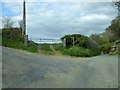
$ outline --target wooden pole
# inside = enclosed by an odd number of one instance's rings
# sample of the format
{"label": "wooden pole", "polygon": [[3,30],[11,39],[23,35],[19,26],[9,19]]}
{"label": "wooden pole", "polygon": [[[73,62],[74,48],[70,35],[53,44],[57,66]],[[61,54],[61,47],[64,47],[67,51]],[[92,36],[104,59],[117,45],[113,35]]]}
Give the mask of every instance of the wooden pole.
{"label": "wooden pole", "polygon": [[72,38],[73,48],[75,45],[74,36],[70,38]]}
{"label": "wooden pole", "polygon": [[25,0],[23,2],[23,24],[22,35],[24,39],[24,42],[25,46],[28,46],[28,35],[26,35],[26,4]]}
{"label": "wooden pole", "polygon": [[25,0],[23,2],[23,21],[22,34],[23,38],[24,36],[25,34],[26,36],[26,17],[25,13],[26,15],[25,6]]}
{"label": "wooden pole", "polygon": [[66,38],[64,38],[62,42],[63,42],[63,47],[66,47]]}

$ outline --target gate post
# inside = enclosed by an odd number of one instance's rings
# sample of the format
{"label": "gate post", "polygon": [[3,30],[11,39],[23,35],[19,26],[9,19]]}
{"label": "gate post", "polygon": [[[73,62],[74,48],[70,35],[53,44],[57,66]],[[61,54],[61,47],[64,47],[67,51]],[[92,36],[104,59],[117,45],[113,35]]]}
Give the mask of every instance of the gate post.
{"label": "gate post", "polygon": [[66,38],[64,38],[62,42],[63,43],[63,47],[66,47]]}
{"label": "gate post", "polygon": [[24,40],[25,46],[28,46],[28,35],[24,35]]}

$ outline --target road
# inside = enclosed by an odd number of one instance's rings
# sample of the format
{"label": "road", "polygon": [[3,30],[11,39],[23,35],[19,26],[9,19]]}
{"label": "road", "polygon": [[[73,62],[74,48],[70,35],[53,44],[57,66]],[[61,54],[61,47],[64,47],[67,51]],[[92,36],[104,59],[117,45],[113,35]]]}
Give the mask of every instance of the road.
{"label": "road", "polygon": [[114,88],[118,87],[118,57],[116,56],[112,56],[106,55],[89,58],[80,58],[61,56],[49,56],[37,54],[34,54],[19,50],[7,48],[3,47],[2,58],[2,82],[3,88]]}

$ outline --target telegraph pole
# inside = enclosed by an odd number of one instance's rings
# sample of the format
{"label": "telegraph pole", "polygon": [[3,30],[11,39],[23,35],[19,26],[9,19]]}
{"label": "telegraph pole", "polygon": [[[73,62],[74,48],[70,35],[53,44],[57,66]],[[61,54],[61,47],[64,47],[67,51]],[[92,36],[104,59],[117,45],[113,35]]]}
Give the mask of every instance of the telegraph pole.
{"label": "telegraph pole", "polygon": [[28,35],[26,35],[26,4],[25,0],[23,2],[23,24],[22,31],[22,35],[24,39],[24,43],[26,47],[28,44]]}
{"label": "telegraph pole", "polygon": [[23,2],[23,21],[22,34],[23,38],[25,34],[26,36],[26,13],[25,4],[25,0]]}

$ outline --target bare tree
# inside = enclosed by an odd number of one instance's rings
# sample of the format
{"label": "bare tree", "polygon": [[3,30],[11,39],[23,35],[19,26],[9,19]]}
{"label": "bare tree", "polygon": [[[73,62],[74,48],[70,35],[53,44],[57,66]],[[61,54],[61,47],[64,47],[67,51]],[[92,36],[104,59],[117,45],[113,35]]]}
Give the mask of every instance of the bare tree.
{"label": "bare tree", "polygon": [[120,16],[120,0],[117,0],[113,2],[113,6],[115,6],[118,10],[118,16]]}
{"label": "bare tree", "polygon": [[[113,6],[118,10],[118,17],[115,19],[112,22],[114,25],[115,23],[119,23],[117,24],[117,29],[116,30],[119,30],[120,29],[120,0],[117,0],[113,2]],[[116,33],[119,33],[119,32],[116,32]],[[118,37],[119,37],[119,34],[118,34]],[[115,27],[115,26],[114,27]],[[115,31],[115,30],[114,30]]]}
{"label": "bare tree", "polygon": [[4,28],[12,28],[14,24],[14,21],[9,17],[3,17],[2,22]]}

